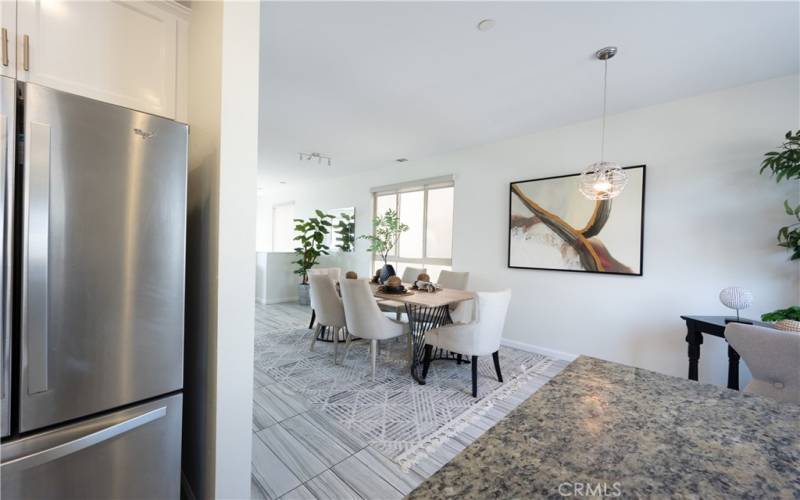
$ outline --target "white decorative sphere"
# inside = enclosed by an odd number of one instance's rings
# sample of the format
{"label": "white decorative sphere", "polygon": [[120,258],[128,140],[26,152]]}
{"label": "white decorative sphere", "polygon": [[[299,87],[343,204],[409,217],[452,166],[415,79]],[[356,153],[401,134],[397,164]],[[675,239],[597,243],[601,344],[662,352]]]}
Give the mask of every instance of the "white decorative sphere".
{"label": "white decorative sphere", "polygon": [[731,309],[738,310],[748,309],[752,304],[753,300],[753,295],[750,291],[738,286],[724,288],[719,294],[719,298],[722,304]]}

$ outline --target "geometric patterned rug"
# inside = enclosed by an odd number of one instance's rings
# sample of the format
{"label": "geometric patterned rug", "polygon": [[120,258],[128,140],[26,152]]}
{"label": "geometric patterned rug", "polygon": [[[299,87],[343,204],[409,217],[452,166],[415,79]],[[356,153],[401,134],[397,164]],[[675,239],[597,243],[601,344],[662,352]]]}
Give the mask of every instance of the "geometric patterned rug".
{"label": "geometric patterned rug", "polygon": [[339,344],[339,365],[333,364],[333,343],[317,342],[313,353],[309,351],[312,334],[311,330],[288,325],[270,325],[269,329],[256,326],[255,365],[280,384],[303,397],[315,410],[323,412],[404,468],[408,468],[435,451],[478,416],[490,410],[496,402],[506,398],[535,376],[541,377],[554,360],[544,355],[501,347],[500,360],[505,384],[497,381],[491,356],[479,357],[479,376],[478,399],[471,396],[471,368],[469,364],[458,365],[455,361],[441,360],[432,362],[424,385],[419,385],[412,379],[406,361],[406,339],[381,341],[375,381],[371,381],[367,342],[353,342],[347,358],[343,359],[344,343]]}

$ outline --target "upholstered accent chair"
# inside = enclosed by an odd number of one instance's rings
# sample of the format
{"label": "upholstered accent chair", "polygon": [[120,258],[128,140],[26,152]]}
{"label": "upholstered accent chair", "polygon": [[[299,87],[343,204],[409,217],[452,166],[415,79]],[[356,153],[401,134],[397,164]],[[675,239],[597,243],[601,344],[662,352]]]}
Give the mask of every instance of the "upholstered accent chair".
{"label": "upholstered accent chair", "polygon": [[726,325],[725,336],[729,344],[736,350],[747,365],[753,378],[743,392],[756,394],[780,401],[800,404],[800,333],[788,332],[759,326],[736,323]]}
{"label": "upholstered accent chair", "polygon": [[317,338],[323,329],[330,329],[334,345],[334,363],[338,363],[338,343],[341,332],[347,340],[347,333],[344,309],[342,301],[337,291],[333,279],[327,274],[313,274],[309,276],[310,282],[310,297],[311,305],[316,314],[317,322],[310,348],[313,352]]}
{"label": "upholstered accent chair", "polygon": [[340,282],[340,286],[348,332],[345,360],[349,351],[352,336],[370,340],[371,370],[371,377],[374,382],[375,376],[379,341],[398,337],[406,335],[408,356],[410,360],[412,346],[410,332],[408,324],[389,318],[382,313],[375,300],[368,282],[364,280],[354,279],[348,279]]}
{"label": "upholstered accent chair", "polygon": [[470,323],[454,323],[436,328],[426,333],[425,357],[423,363],[423,378],[427,376],[433,348],[439,348],[455,353],[471,357],[472,379],[472,396],[477,398],[477,364],[479,356],[492,355],[498,380],[503,382],[499,359],[499,347],[506,317],[511,297],[511,289],[497,292],[476,292],[476,308],[475,317]]}

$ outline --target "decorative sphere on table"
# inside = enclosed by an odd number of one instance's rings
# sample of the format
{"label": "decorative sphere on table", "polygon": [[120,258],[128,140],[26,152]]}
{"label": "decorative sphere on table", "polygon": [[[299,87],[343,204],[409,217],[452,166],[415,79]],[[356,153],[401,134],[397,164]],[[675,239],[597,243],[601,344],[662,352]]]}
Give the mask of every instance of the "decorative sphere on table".
{"label": "decorative sphere on table", "polygon": [[396,276],[391,276],[386,280],[385,285],[386,285],[391,288],[397,288],[401,286],[402,286],[402,282],[400,278]]}
{"label": "decorative sphere on table", "polygon": [[430,280],[430,276],[426,273],[422,273],[418,275],[417,279],[418,281],[422,281],[429,282]]}
{"label": "decorative sphere on table", "polygon": [[354,271],[349,271],[345,274],[345,278],[348,279],[358,279],[358,276],[356,272]]}
{"label": "decorative sphere on table", "polygon": [[721,290],[719,297],[722,304],[731,309],[737,310],[737,321],[739,318],[739,311],[749,308],[752,304],[753,300],[753,295],[750,291],[738,286],[734,286]]}

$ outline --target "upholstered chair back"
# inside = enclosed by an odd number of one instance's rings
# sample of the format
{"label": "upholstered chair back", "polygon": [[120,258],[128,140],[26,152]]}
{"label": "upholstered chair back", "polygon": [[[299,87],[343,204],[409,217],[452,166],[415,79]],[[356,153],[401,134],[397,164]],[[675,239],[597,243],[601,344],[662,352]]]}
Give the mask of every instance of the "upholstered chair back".
{"label": "upholstered chair back", "polygon": [[438,284],[444,288],[460,290],[466,290],[468,286],[469,276],[469,272],[458,272],[443,270],[439,274]]}
{"label": "upholstered chair back", "polygon": [[329,268],[313,268],[308,270],[307,273],[309,276],[322,274],[327,275],[335,282],[339,282],[341,275],[341,268],[335,267]]}
{"label": "upholstered chair back", "polygon": [[480,292],[476,293],[477,309],[475,316],[476,328],[471,340],[473,344],[470,354],[475,355],[485,355],[493,353],[499,349],[507,313],[511,297],[511,289],[495,292]]}
{"label": "upholstered chair back", "polygon": [[330,278],[328,274],[312,274],[309,276],[310,284],[310,295],[311,307],[315,311],[317,320],[320,325],[340,328],[346,326],[345,315],[342,301],[337,293],[334,281]]}
{"label": "upholstered chair back", "polygon": [[800,334],[775,329],[737,323],[731,323],[726,326],[725,336],[730,345],[736,350],[748,366],[753,378],[744,391],[750,393],[758,394],[775,400],[800,404]]}
{"label": "upholstered chair back", "polygon": [[412,283],[417,280],[418,276],[423,273],[427,273],[427,269],[424,268],[406,267],[402,275],[402,282],[407,283]]}
{"label": "upholstered chair back", "polygon": [[368,281],[361,279],[347,279],[340,282],[340,286],[348,330],[355,337],[380,340],[391,338],[397,334],[392,334],[396,329],[390,320],[380,310],[369,285]]}

